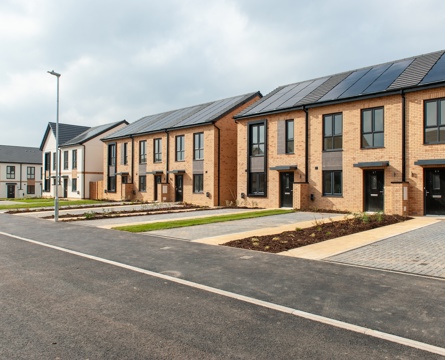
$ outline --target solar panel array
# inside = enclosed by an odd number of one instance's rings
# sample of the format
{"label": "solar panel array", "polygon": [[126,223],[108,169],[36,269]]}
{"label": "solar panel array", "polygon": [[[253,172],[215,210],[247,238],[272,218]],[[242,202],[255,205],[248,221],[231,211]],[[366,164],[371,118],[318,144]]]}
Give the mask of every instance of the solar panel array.
{"label": "solar panel array", "polygon": [[226,113],[231,111],[243,103],[259,93],[251,93],[247,94],[216,101],[180,109],[144,117],[104,138],[106,140],[128,137],[132,135],[138,135],[158,132],[180,128],[195,126],[212,122],[217,120]]}
{"label": "solar panel array", "polygon": [[368,67],[321,78],[296,83],[279,87],[266,96],[237,115],[236,118],[248,117],[305,106],[314,106],[336,101],[346,101],[352,98],[363,96],[383,94],[388,91],[432,84],[445,81],[445,50]]}

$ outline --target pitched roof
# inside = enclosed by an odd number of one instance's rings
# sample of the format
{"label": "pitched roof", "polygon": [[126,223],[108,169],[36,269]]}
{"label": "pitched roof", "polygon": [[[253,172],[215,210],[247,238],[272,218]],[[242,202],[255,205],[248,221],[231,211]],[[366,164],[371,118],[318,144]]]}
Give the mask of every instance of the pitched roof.
{"label": "pitched roof", "polygon": [[440,84],[444,85],[445,79],[445,50],[444,50],[368,67],[279,87],[240,113],[236,115],[235,119],[252,117],[266,114],[310,107],[322,106],[334,102],[345,102],[357,98],[382,96],[396,93],[402,90],[416,89]]}
{"label": "pitched roof", "polygon": [[197,126],[205,124],[214,123],[226,114],[252,99],[256,96],[262,96],[260,92],[256,92],[215,101],[180,109],[153,115],[146,116],[102,139],[103,140],[108,140],[128,137],[134,135],[139,135],[164,131],[166,130]]}
{"label": "pitched roof", "polygon": [[0,145],[0,163],[14,163],[37,164],[42,164],[42,153],[39,148],[32,147],[12,146],[4,145]]}
{"label": "pitched roof", "polygon": [[[62,146],[64,143],[77,136],[83,132],[89,129],[89,127],[85,126],[74,125],[68,124],[59,123],[59,146]],[[49,122],[43,138],[40,146],[40,150],[42,150],[45,142],[48,136],[50,131],[56,136],[56,123]]]}
{"label": "pitched roof", "polygon": [[79,145],[84,143],[91,139],[96,137],[122,124],[128,124],[127,120],[122,120],[117,122],[101,125],[94,127],[89,128],[85,131],[71,139],[63,143],[61,146],[66,146]]}

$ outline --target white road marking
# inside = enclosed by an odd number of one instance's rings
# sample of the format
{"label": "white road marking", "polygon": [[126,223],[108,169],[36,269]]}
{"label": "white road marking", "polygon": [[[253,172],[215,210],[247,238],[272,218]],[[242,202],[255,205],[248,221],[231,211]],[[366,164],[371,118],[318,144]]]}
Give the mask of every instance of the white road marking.
{"label": "white road marking", "polygon": [[278,311],[339,328],[366,335],[428,352],[445,356],[445,348],[440,347],[398,336],[356,325],[333,319],[292,308],[275,304],[227,291],[196,283],[186,280],[143,269],[129,265],[83,253],[29,239],[0,231],[0,235],[6,236],[56,250],[122,268],[151,276],[212,293]]}

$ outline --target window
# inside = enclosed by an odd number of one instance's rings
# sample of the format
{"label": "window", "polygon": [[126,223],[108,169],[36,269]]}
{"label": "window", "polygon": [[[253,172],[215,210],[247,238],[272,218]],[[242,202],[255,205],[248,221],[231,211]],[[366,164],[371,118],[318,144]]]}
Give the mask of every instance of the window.
{"label": "window", "polygon": [[144,176],[139,176],[139,191],[144,192],[146,191],[146,175],[142,175]]}
{"label": "window", "polygon": [[53,155],[53,170],[56,170],[56,152],[54,152]]}
{"label": "window", "polygon": [[112,176],[108,176],[107,183],[107,191],[110,192],[116,192],[116,176],[114,175]]}
{"label": "window", "polygon": [[287,154],[291,154],[294,153],[294,121],[292,120],[287,120],[286,123],[286,152]]}
{"label": "window", "polygon": [[77,150],[72,150],[72,169],[77,169]]}
{"label": "window", "polygon": [[184,161],[185,159],[185,152],[184,135],[179,135],[181,136],[176,136],[176,161]]}
{"label": "window", "polygon": [[202,133],[195,133],[194,136],[194,160],[203,160],[204,158],[204,134]]}
{"label": "window", "polygon": [[342,194],[342,171],[338,170],[334,171],[323,171],[323,195],[328,196],[341,196]]}
{"label": "window", "polygon": [[362,142],[361,144],[362,148],[378,148],[384,146],[384,113],[383,108],[376,108],[374,109],[370,109],[362,110],[362,122],[361,126],[362,132]]}
{"label": "window", "polygon": [[77,178],[73,178],[72,181],[72,191],[75,192],[77,191]]}
{"label": "window", "polygon": [[27,185],[27,194],[35,194],[35,185]]}
{"label": "window", "polygon": [[424,141],[427,144],[441,143],[445,143],[445,99],[438,99],[440,100],[425,101],[425,105],[424,116],[425,117],[424,124],[425,128]]}
{"label": "window", "polygon": [[126,175],[122,175],[121,182],[122,180],[122,184],[127,184],[128,182],[128,176]]}
{"label": "window", "polygon": [[128,164],[128,143],[123,143],[123,164],[126,165]]}
{"label": "window", "polygon": [[139,163],[142,164],[146,163],[147,161],[146,145],[146,141],[144,140],[139,142]]}
{"label": "window", "polygon": [[342,114],[341,113],[337,114],[323,115],[323,150],[328,151],[333,150],[337,150],[342,149]]}
{"label": "window", "polygon": [[108,145],[108,165],[111,166],[115,166],[116,164],[116,144],[113,143]]}
{"label": "window", "polygon": [[263,123],[259,124],[254,124],[250,126],[250,156],[264,156],[265,152],[265,125],[266,124]]}
{"label": "window", "polygon": [[63,159],[64,163],[63,161],[64,166],[64,170],[67,170],[69,166],[68,163],[68,151],[64,151],[63,155]]}
{"label": "window", "polygon": [[265,182],[266,177],[265,173],[250,173],[249,180],[249,194],[252,195],[265,195],[265,194],[266,180]]}
{"label": "window", "polygon": [[156,138],[158,139],[154,139],[154,152],[153,150],[154,156],[154,162],[162,162],[162,139],[160,138]]}
{"label": "window", "polygon": [[6,179],[15,179],[15,166],[7,166],[6,173]]}
{"label": "window", "polygon": [[196,193],[202,193],[203,191],[203,174],[194,174],[193,177],[193,192]]}
{"label": "window", "polygon": [[35,179],[35,167],[27,167],[27,177],[28,181],[30,178],[31,180]]}

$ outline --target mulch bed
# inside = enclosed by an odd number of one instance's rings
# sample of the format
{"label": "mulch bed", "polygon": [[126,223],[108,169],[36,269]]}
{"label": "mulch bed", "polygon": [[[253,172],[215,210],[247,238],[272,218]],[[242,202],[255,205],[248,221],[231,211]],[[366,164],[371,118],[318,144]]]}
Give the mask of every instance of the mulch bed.
{"label": "mulch bed", "polygon": [[250,237],[225,243],[224,246],[234,247],[272,253],[277,253],[304,246],[317,243],[331,239],[397,223],[411,219],[412,218],[396,215],[386,215],[382,214],[368,215],[362,215],[353,218],[340,221],[329,221],[325,223],[314,221],[314,226],[302,229],[297,228],[295,231],[287,231],[280,234]]}

